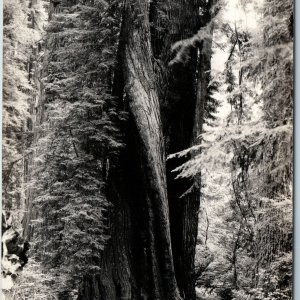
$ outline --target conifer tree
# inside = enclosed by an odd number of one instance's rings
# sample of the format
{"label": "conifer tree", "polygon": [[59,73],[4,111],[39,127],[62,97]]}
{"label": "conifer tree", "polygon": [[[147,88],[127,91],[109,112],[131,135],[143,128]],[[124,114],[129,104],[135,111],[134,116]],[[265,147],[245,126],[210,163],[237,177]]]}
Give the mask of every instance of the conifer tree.
{"label": "conifer tree", "polygon": [[[201,171],[205,184],[203,191],[204,204],[201,215],[205,221],[200,222],[200,238],[198,265],[198,284],[211,289],[211,297],[219,297],[223,299],[266,299],[291,299],[291,282],[292,192],[290,188],[292,181],[292,131],[291,126],[292,114],[292,37],[289,29],[292,3],[284,3],[284,9],[279,12],[279,2],[264,3],[260,8],[263,13],[263,19],[259,25],[260,30],[252,36],[236,27],[232,29],[225,25],[226,34],[230,33],[231,44],[224,74],[225,85],[219,89],[226,95],[231,108],[226,121],[226,129],[209,129],[202,137],[208,142],[201,147],[201,153],[181,168],[181,176],[192,176]],[[223,200],[212,192],[220,189],[221,184],[225,194],[231,195]],[[222,226],[222,236],[215,235],[216,226]],[[208,209],[209,205],[221,205],[220,209],[215,211]],[[221,169],[212,175],[210,170],[217,166]],[[225,224],[215,223],[211,218],[215,218]],[[211,251],[216,247],[221,247],[221,251]],[[180,155],[184,155],[188,152],[184,151]],[[217,277],[215,272],[222,274]],[[220,153],[217,158],[214,153]],[[205,253],[201,259],[201,253]]]}
{"label": "conifer tree", "polygon": [[[119,25],[110,12],[110,4],[106,3],[72,5],[65,2],[62,10],[51,15],[51,19],[47,28],[46,53],[44,60],[44,78],[42,78],[44,88],[43,107],[43,120],[38,129],[38,139],[35,145],[35,173],[33,177],[34,210],[39,211],[33,237],[38,260],[42,263],[44,269],[51,268],[55,277],[53,288],[60,297],[68,297],[72,290],[76,290],[84,275],[99,273],[101,252],[108,238],[105,214],[109,205],[105,194],[107,178],[111,168],[113,168],[118,150],[121,146],[119,129],[117,127],[124,117],[121,111],[117,115],[115,99],[111,94],[112,79],[110,73],[115,63],[116,47]],[[45,249],[43,255],[39,254],[41,247]],[[99,14],[102,18],[99,23]]]}
{"label": "conifer tree", "polygon": [[33,31],[26,26],[29,11],[24,2],[18,1],[9,2],[5,0],[3,9],[4,25],[3,39],[4,49],[4,53],[3,62],[4,66],[3,91],[3,141],[2,145],[3,153],[3,167],[2,174],[3,208],[7,210],[21,209],[24,201],[23,184],[23,157],[26,151],[25,142],[26,123],[29,116],[29,104],[33,88],[30,82],[27,70],[29,64],[30,48],[34,40]]}

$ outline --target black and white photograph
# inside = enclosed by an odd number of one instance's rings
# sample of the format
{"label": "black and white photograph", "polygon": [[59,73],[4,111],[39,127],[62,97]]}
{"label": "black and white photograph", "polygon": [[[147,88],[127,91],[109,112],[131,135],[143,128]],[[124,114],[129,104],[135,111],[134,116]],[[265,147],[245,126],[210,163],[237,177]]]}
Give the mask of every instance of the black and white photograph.
{"label": "black and white photograph", "polygon": [[2,165],[1,300],[298,300],[293,297],[294,203],[294,0],[3,0],[2,71]]}

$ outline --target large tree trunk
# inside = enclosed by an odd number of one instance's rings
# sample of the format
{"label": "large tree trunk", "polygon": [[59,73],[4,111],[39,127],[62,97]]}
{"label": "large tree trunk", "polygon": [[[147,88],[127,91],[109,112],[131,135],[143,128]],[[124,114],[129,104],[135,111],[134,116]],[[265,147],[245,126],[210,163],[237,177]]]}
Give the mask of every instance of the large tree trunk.
{"label": "large tree trunk", "polygon": [[[134,283],[142,287],[137,289],[144,290],[148,297],[160,299],[180,299],[176,282],[172,255],[166,182],[165,155],[159,104],[152,63],[152,54],[150,40],[150,32],[148,16],[148,1],[140,1],[134,4],[132,1],[128,1],[125,6],[123,27],[121,32],[125,47],[122,47],[122,62],[124,74],[126,98],[128,99],[132,123],[131,122],[132,133],[135,137],[135,141],[126,140],[128,144],[133,143],[135,155],[131,156],[128,151],[126,159],[131,159],[133,166],[137,161],[136,170],[132,173],[140,175],[130,180],[136,179],[135,184],[139,184],[141,188],[140,194],[131,191],[129,195],[121,198],[119,201],[120,215],[126,211],[126,198],[131,204],[131,209],[136,211],[132,219],[141,230],[133,229],[121,220],[117,220],[117,224],[121,222],[127,231],[133,231],[138,236],[129,244],[137,246],[130,247],[139,250],[132,253],[136,257],[128,258],[137,261],[146,261],[145,271],[146,283]],[[129,287],[120,292],[123,298],[133,298],[134,294]],[[130,265],[125,268],[127,272],[135,272],[133,263],[130,270]],[[145,214],[143,220],[138,218],[139,213]],[[128,186],[133,186],[133,182],[128,181]],[[139,247],[139,243],[142,239],[143,247]],[[125,239],[123,244],[130,242]],[[126,149],[131,149],[129,144]],[[142,202],[143,206],[139,206]],[[119,282],[127,282],[122,280]],[[126,261],[126,258],[121,261]]]}
{"label": "large tree trunk", "polygon": [[152,62],[153,57],[151,49],[149,20],[148,17],[149,5],[148,1],[140,1],[137,3],[133,1],[128,1],[125,8],[124,25],[123,31],[125,40],[124,59],[125,89],[129,99],[130,110],[134,118],[140,141],[140,150],[141,160],[144,168],[146,193],[149,215],[150,244],[151,266],[152,264],[155,297],[166,299],[178,299],[180,298],[176,282],[172,254],[167,193],[164,146],[159,102]]}
{"label": "large tree trunk", "polygon": [[[182,0],[170,1],[167,13],[171,27],[167,28],[164,36],[153,34],[150,30],[149,16],[154,24],[160,21],[158,15],[150,9],[148,0],[125,0],[117,69],[114,73],[113,95],[119,99],[120,107],[129,113],[129,119],[123,128],[125,148],[121,152],[118,162],[118,167],[110,170],[107,187],[107,197],[112,204],[107,215],[110,238],[101,256],[101,271],[99,275],[85,277],[79,289],[79,300],[96,299],[106,300],[123,299],[195,299],[194,259],[197,234],[199,200],[200,202],[199,183],[186,179],[176,180],[172,170],[185,160],[173,160],[166,163],[166,154],[177,152],[193,145],[199,122],[203,123],[203,111],[195,113],[195,109],[203,109],[205,95],[197,96],[197,73],[198,53],[199,44],[188,49],[190,58],[188,62],[180,62],[168,67],[171,57],[170,47],[176,41],[193,36],[199,28],[198,1],[187,2]],[[163,67],[162,80],[157,78],[157,64]],[[152,8],[160,9],[161,1],[152,1]],[[193,192],[181,198],[181,195],[189,189],[194,184]]]}
{"label": "large tree trunk", "polygon": [[[152,24],[161,26],[158,11],[163,9],[163,4],[158,1],[152,2],[150,12],[147,1],[127,1],[125,8],[123,25],[121,37],[119,73],[122,68],[124,78],[116,77],[115,82],[120,83],[125,78],[126,101],[130,112],[130,120],[127,125],[125,141],[126,146],[120,161],[121,174],[111,174],[115,194],[110,196],[114,206],[113,210],[116,217],[111,218],[111,239],[104,252],[103,263],[103,270],[99,285],[102,286],[102,299],[179,299],[178,289],[183,299],[195,299],[194,257],[197,237],[198,215],[200,200],[200,182],[184,179],[177,180],[171,171],[186,160],[180,159],[172,160],[165,164],[165,153],[173,153],[187,148],[193,145],[202,129],[207,86],[209,81],[211,45],[201,43],[188,49],[189,61],[176,63],[168,67],[171,58],[170,51],[172,44],[179,40],[192,37],[200,27],[198,11],[200,5],[195,2],[187,3],[179,0],[169,4],[168,16],[172,28],[167,28],[164,34],[153,31],[151,42],[148,16],[149,12]],[[123,102],[123,88],[119,86],[115,95]],[[157,64],[163,67],[163,79],[157,77]],[[206,20],[202,21],[202,26],[206,25],[211,16],[205,16]],[[181,197],[192,185],[191,193]],[[167,142],[166,148],[163,139]]]}

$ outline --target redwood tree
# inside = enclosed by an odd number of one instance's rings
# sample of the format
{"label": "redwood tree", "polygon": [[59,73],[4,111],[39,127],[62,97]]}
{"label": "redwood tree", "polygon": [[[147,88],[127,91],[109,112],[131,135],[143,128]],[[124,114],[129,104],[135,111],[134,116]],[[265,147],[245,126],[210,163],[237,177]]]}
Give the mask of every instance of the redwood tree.
{"label": "redwood tree", "polygon": [[[111,238],[103,253],[103,263],[101,275],[97,278],[100,294],[104,298],[142,299],[146,297],[158,299],[195,299],[194,260],[197,232],[199,202],[200,198],[199,188],[200,182],[196,181],[175,179],[172,170],[182,164],[185,160],[173,160],[166,164],[166,154],[177,152],[193,145],[202,128],[210,71],[211,40],[197,37],[197,31],[211,21],[212,2],[190,1],[174,1],[170,2],[154,1],[150,4],[146,1],[127,1],[124,7],[117,69],[115,75],[114,91],[129,114],[124,141],[126,146],[120,157],[118,169],[111,172],[108,190],[113,206],[110,217],[112,221]],[[90,279],[89,284],[85,283],[82,299],[88,298],[87,294],[95,284],[95,279]],[[185,40],[177,49],[172,49],[173,43]],[[202,8],[202,16],[198,11]]]}
{"label": "redwood tree", "polygon": [[[45,55],[43,59],[43,83],[40,94],[35,142],[38,148],[39,161],[32,176],[37,183],[29,195],[33,207],[31,217],[43,222],[35,229],[28,231],[32,241],[36,243],[35,251],[39,252],[39,247],[47,245],[47,256],[38,255],[40,261],[46,268],[52,265],[58,284],[61,270],[68,278],[57,292],[60,299],[71,299],[77,286],[79,299],[195,299],[194,257],[196,244],[200,195],[200,179],[177,179],[172,170],[184,163],[184,159],[166,160],[167,155],[188,148],[194,144],[202,130],[209,95],[211,40],[213,27],[211,23],[213,1],[168,1],[128,0],[121,3],[117,1],[52,1],[49,7],[49,25],[46,32]],[[103,251],[94,259],[95,253],[86,257],[97,245],[97,240],[92,237],[98,233],[104,237],[98,239],[105,242]],[[74,269],[70,264],[75,260],[63,258],[73,251],[85,261]],[[93,232],[81,250],[76,237],[81,236],[85,230]],[[100,199],[95,204],[95,211],[91,211],[86,198]],[[94,213],[102,218],[97,232],[95,227]],[[78,218],[73,214],[80,205],[84,211]],[[87,183],[83,175],[87,173],[93,185]],[[89,223],[93,228],[86,229]]]}

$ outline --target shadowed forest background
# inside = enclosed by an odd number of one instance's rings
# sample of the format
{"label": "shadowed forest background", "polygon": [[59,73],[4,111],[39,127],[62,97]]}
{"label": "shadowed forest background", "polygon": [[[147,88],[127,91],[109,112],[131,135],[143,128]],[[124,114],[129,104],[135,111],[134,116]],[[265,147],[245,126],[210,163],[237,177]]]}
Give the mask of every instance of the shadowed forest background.
{"label": "shadowed forest background", "polygon": [[292,235],[293,89],[293,2],[289,0],[123,0],[3,0],[3,46],[2,199],[2,300],[113,300],[117,299],[130,300],[292,300]]}

